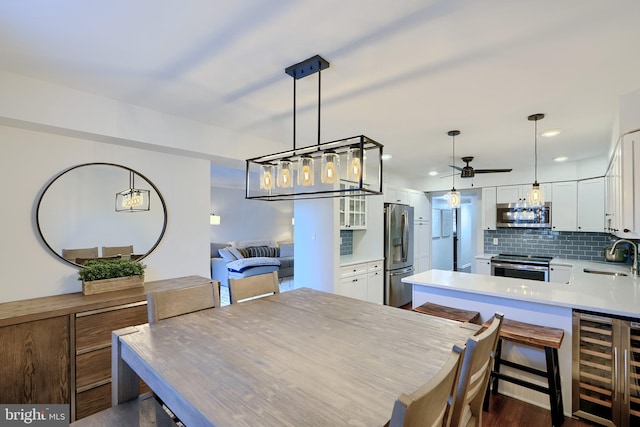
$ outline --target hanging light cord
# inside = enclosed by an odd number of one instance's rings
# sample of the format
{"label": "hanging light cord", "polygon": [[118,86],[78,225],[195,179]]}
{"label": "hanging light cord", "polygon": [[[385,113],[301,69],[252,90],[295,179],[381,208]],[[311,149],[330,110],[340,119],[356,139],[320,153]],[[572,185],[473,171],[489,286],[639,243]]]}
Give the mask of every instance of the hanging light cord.
{"label": "hanging light cord", "polygon": [[455,191],[455,174],[456,176],[455,169],[455,135],[452,135],[453,144],[452,145],[452,154],[453,160],[454,172],[452,176],[452,191]]}
{"label": "hanging light cord", "polygon": [[534,183],[538,184],[537,183],[537,124],[538,118],[536,117],[534,121],[534,128],[535,132],[534,137]]}

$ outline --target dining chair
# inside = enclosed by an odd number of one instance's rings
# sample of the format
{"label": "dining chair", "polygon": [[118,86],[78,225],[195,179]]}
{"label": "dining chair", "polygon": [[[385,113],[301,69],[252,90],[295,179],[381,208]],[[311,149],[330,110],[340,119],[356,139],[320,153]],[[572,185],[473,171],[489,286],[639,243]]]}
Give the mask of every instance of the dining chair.
{"label": "dining chair", "polygon": [[229,278],[229,294],[231,304],[237,303],[247,299],[260,296],[264,296],[276,294],[280,292],[279,287],[279,283],[277,271],[274,271],[270,273],[235,279],[236,278]]}
{"label": "dining chair", "polygon": [[454,344],[451,354],[445,364],[432,379],[410,394],[402,393],[396,401],[394,405],[391,418],[385,427],[449,427],[451,418],[451,409],[455,396],[455,392],[465,351],[464,345],[460,347]]}
{"label": "dining chair", "polygon": [[176,316],[202,310],[220,306],[219,281],[212,281],[207,283],[186,287],[153,291],[147,292],[148,319],[149,323]]}
{"label": "dining chair", "polygon": [[62,249],[62,257],[67,260],[72,262],[76,262],[76,258],[98,258],[98,247],[91,248],[67,249]]}
{"label": "dining chair", "polygon": [[102,257],[116,256],[114,255],[127,256],[133,254],[133,245],[128,245],[130,246],[126,246],[108,247],[102,246]]}
{"label": "dining chair", "polygon": [[504,315],[500,313],[496,313],[488,327],[468,339],[463,360],[452,411],[451,426],[460,427],[480,427],[482,423],[482,407],[484,398],[491,372],[500,329]]}

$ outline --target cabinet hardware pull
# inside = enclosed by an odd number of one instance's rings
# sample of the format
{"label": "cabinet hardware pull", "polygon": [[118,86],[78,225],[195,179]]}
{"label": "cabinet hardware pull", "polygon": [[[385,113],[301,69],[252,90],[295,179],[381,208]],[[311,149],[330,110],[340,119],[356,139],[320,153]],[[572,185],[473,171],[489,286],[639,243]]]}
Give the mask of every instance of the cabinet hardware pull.
{"label": "cabinet hardware pull", "polygon": [[624,379],[623,398],[623,402],[627,404],[628,384],[628,349],[624,349]]}
{"label": "cabinet hardware pull", "polygon": [[613,385],[614,383],[613,390],[614,391],[613,400],[615,401],[617,400],[618,388],[618,354],[617,347],[614,347],[614,372]]}

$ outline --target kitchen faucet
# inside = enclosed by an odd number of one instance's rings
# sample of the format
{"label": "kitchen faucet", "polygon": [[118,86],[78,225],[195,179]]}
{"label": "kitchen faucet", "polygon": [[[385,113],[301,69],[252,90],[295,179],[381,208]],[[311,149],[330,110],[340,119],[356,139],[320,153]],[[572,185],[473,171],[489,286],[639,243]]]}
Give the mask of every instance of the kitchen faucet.
{"label": "kitchen faucet", "polygon": [[632,263],[631,270],[632,276],[637,277],[638,273],[637,264],[638,252],[638,248],[635,243],[629,240],[625,239],[619,239],[613,244],[609,254],[613,255],[616,247],[619,243],[628,243],[633,248],[631,255],[632,259]]}

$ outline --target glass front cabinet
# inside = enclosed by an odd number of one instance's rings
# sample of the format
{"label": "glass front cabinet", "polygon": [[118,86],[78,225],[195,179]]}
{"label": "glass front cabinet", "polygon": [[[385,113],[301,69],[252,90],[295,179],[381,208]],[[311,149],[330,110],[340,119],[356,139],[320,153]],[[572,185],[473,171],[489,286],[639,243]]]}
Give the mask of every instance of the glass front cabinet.
{"label": "glass front cabinet", "polygon": [[[339,203],[339,208],[340,228],[350,230],[367,229],[367,219],[366,196],[360,195],[355,196],[345,196],[340,198]],[[340,189],[358,188],[356,184],[350,183],[346,181],[340,181]]]}
{"label": "glass front cabinet", "polygon": [[574,311],[573,318],[573,411],[576,416],[607,426],[640,426],[640,321],[636,319],[626,319],[597,314]]}

